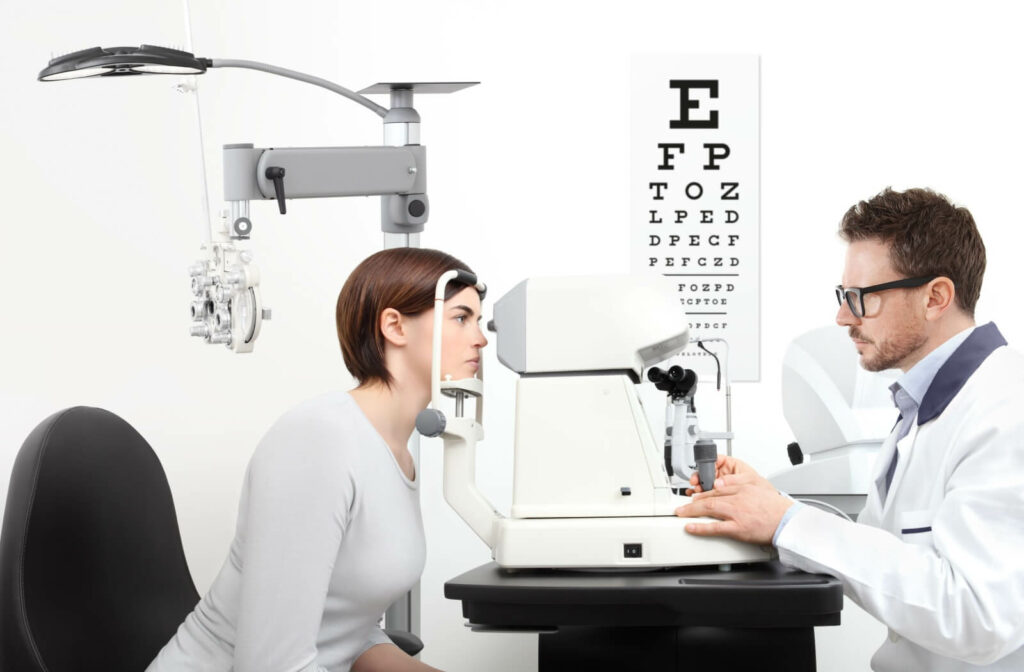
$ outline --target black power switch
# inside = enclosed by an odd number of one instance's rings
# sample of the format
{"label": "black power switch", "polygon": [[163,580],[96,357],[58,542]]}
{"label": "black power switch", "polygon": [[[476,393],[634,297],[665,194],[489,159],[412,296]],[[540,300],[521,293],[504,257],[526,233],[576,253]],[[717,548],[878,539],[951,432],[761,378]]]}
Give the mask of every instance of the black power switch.
{"label": "black power switch", "polygon": [[624,558],[642,558],[642,544],[638,543],[626,543],[624,546]]}

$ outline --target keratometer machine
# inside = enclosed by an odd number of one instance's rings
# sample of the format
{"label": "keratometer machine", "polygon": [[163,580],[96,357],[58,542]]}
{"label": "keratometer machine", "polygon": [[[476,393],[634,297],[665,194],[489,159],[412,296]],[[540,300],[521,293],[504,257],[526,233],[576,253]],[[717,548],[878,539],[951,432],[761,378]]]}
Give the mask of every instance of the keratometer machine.
{"label": "keratometer machine", "polygon": [[[726,539],[698,537],[685,532],[687,520],[674,516],[674,510],[691,499],[674,493],[661,447],[655,440],[636,390],[645,368],[681,352],[689,342],[686,317],[661,277],[611,276],[525,279],[496,303],[491,328],[496,332],[498,360],[518,374],[515,419],[515,455],[513,501],[509,517],[497,512],[475,485],[475,447],[482,438],[483,379],[443,380],[440,361],[441,317],[445,286],[453,279],[483,288],[470,273],[451,270],[438,281],[436,296],[432,404],[416,420],[420,433],[444,439],[444,491],[447,501],[492,550],[495,561],[504,568],[557,567],[650,567],[744,563],[770,559],[772,550]],[[456,399],[454,416],[442,412],[442,394]],[[475,418],[464,415],[466,397],[476,397]],[[702,443],[693,422],[694,444]]]}

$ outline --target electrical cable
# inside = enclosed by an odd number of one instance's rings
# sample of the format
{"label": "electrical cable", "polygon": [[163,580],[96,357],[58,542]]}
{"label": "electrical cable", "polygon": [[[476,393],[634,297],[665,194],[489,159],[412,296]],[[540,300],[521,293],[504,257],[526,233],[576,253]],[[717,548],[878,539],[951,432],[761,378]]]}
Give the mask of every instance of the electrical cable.
{"label": "electrical cable", "polygon": [[[201,191],[203,220],[200,227],[202,231],[201,239],[204,245],[211,245],[213,222],[211,212],[205,160],[205,147],[197,78],[194,74],[185,78],[183,84],[177,87],[180,92],[189,93],[193,96],[199,146],[199,163],[202,192]],[[189,0],[183,0],[186,47],[186,51],[193,52]]]}
{"label": "electrical cable", "polygon": [[808,498],[794,498],[795,501],[802,502],[833,513],[851,522],[854,522],[850,516],[837,507],[824,501]]}
{"label": "electrical cable", "polygon": [[715,359],[717,368],[716,391],[721,391],[721,381],[722,373],[721,364],[716,354],[709,350],[704,346],[703,341],[698,340],[697,343],[698,347],[710,355]]}

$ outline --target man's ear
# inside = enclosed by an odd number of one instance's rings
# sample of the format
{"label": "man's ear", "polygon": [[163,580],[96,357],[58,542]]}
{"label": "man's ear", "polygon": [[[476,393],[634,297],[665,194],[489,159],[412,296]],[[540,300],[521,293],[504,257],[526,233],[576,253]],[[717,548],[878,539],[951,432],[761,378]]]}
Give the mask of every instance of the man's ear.
{"label": "man's ear", "polygon": [[943,276],[940,276],[929,283],[926,287],[926,317],[930,320],[938,319],[950,308],[954,306],[955,300],[955,287],[951,279]]}
{"label": "man's ear", "polygon": [[392,308],[387,308],[382,311],[379,321],[379,327],[386,340],[393,345],[400,346],[406,345],[408,340],[408,335],[405,322],[404,317],[400,312]]}

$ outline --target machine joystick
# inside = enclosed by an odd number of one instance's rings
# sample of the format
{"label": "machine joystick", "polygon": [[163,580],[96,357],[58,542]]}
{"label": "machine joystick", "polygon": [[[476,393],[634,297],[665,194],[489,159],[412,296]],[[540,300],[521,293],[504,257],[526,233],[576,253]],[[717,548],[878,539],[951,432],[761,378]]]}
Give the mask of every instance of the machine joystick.
{"label": "machine joystick", "polygon": [[716,474],[717,452],[717,446],[713,441],[702,439],[697,441],[693,448],[700,486],[705,491],[709,491],[713,489]]}

